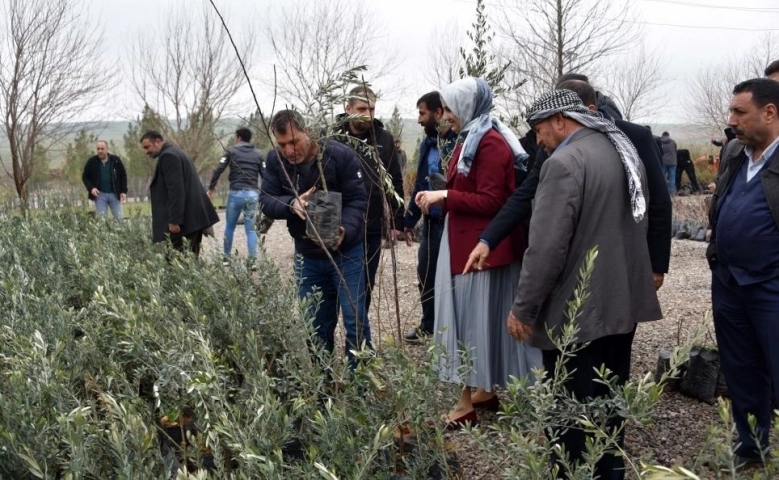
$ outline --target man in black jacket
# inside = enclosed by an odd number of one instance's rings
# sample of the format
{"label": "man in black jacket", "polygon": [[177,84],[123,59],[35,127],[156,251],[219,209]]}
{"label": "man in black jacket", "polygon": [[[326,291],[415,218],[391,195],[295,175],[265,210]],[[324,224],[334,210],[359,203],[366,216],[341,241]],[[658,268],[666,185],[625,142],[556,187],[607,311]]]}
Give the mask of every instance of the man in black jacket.
{"label": "man in black jacket", "polygon": [[[658,150],[650,131],[643,126],[616,119],[615,124],[633,143],[646,170],[648,194],[648,230],[647,237],[655,287],[659,289],[662,285],[670,263],[672,208],[671,201],[663,173]],[[527,179],[512,195],[483,233],[480,242],[471,253],[465,270],[482,268],[489,255],[490,247],[497,245],[522,222],[529,220],[532,212],[532,203],[539,180],[540,169],[547,156],[541,148]],[[594,111],[597,100],[592,86],[582,81],[572,80],[558,84],[558,88],[567,88],[577,93],[585,105]]]}
{"label": "man in black jacket", "polygon": [[[351,149],[338,142],[329,141],[321,145],[313,140],[302,116],[297,111],[283,110],[276,113],[271,120],[271,127],[278,147],[269,151],[263,176],[263,186],[260,197],[263,213],[271,218],[286,220],[289,232],[295,243],[295,274],[299,282],[299,298],[305,298],[319,291],[322,296],[318,307],[312,299],[310,306],[315,332],[327,350],[332,352],[340,304],[346,335],[346,355],[351,358],[353,349],[359,349],[364,343],[370,348],[371,338],[364,298],[366,284],[364,242],[364,217],[367,207],[367,195],[359,159]],[[327,248],[307,234],[307,206],[316,190],[341,193],[341,203],[339,236],[334,245]]]}
{"label": "man in black jacket", "polygon": [[257,233],[254,226],[256,218],[259,212],[259,183],[263,162],[263,157],[260,151],[251,144],[252,132],[246,128],[238,128],[235,133],[236,144],[228,148],[213,171],[207,194],[213,200],[214,192],[220,176],[228,165],[230,169],[229,177],[230,187],[226,208],[225,217],[226,222],[223,247],[224,264],[228,265],[230,256],[232,252],[233,236],[239,217],[243,213],[245,230],[247,241],[249,259],[252,266],[257,256]]}
{"label": "man in black jacket", "polygon": [[[368,195],[368,207],[366,215],[364,237],[367,266],[366,275],[366,312],[369,312],[374,287],[382,250],[382,236],[386,233],[393,244],[398,238],[403,220],[403,178],[393,138],[390,132],[385,129],[382,122],[374,118],[376,95],[369,87],[357,86],[349,92],[345,112],[337,117],[339,134],[336,138],[353,149],[360,159],[363,175],[364,187]],[[385,200],[389,208],[389,215],[385,217]]]}
{"label": "man in black jacket", "polygon": [[155,173],[149,188],[152,213],[152,230],[153,242],[164,242],[168,239],[175,250],[183,252],[187,249],[195,255],[199,255],[202,237],[205,230],[219,221],[219,217],[207,195],[191,159],[179,148],[164,140],[163,136],[157,131],[149,130],[141,138],[141,145],[145,153],[152,158],[157,158]]}
{"label": "man in black jacket", "polygon": [[95,202],[97,215],[104,218],[107,214],[107,210],[110,206],[114,219],[119,220],[123,219],[122,203],[126,201],[127,195],[127,180],[126,171],[121,160],[118,156],[109,153],[107,141],[99,140],[96,144],[96,154],[88,159],[83,170],[82,180],[88,192],[89,199]]}
{"label": "man in black jacket", "polygon": [[687,173],[693,193],[701,193],[701,188],[697,180],[694,163],[691,158],[690,151],[687,149],[677,149],[677,161],[675,181],[676,181],[676,191],[679,192],[681,188],[681,179],[682,173]]}

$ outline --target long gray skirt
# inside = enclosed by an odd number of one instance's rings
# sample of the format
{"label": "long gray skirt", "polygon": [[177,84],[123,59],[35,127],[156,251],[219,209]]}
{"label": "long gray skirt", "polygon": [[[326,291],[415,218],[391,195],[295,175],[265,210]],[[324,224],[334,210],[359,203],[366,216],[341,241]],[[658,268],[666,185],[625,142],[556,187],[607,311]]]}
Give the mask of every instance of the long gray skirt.
{"label": "long gray skirt", "polygon": [[520,272],[519,262],[478,272],[451,276],[450,251],[448,243],[448,217],[446,218],[436,270],[435,295],[435,345],[439,355],[439,380],[450,383],[460,383],[470,387],[492,391],[493,386],[505,386],[511,376],[532,375],[531,369],[542,366],[542,357],[540,350],[517,341],[508,334],[506,320],[513,303]]}

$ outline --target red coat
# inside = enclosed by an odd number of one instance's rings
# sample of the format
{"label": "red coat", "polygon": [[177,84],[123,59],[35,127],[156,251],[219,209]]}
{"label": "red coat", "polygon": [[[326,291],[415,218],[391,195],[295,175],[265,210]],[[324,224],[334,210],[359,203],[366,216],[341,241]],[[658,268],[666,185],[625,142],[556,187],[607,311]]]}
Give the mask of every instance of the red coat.
{"label": "red coat", "polygon": [[[468,176],[457,172],[457,164],[463,144],[458,144],[454,149],[447,173],[447,198],[445,206],[448,215],[448,239],[452,274],[461,274],[464,268],[470,253],[478,242],[482,232],[505,203],[514,190],[515,184],[512,153],[505,139],[495,130],[491,129],[482,138],[479,145]],[[517,260],[525,245],[525,241],[520,228],[492,250],[488,260],[489,268],[507,265]]]}

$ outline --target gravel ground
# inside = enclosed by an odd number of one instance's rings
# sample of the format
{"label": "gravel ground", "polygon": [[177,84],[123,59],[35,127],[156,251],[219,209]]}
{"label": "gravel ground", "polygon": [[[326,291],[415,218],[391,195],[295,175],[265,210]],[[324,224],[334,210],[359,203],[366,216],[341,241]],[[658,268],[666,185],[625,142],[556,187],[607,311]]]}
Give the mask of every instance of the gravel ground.
{"label": "gravel ground", "polygon": [[[663,348],[669,348],[688,338],[710,310],[709,272],[704,256],[706,243],[681,240],[673,240],[671,266],[659,295],[665,318],[660,321],[639,325],[633,346],[632,374],[634,378],[654,371],[658,353]],[[698,455],[708,424],[717,420],[716,407],[672,392],[664,394],[654,415],[654,422],[646,427],[629,429],[626,438],[626,448],[630,454],[646,462],[668,465],[677,465],[693,461]],[[379,293],[374,295],[374,303],[371,313],[371,326],[375,346],[380,350],[388,337],[397,336],[397,325],[393,287],[390,249],[384,249],[378,280]],[[409,247],[401,243],[396,250],[400,328],[403,333],[417,324],[420,313],[419,297],[416,282],[416,260],[417,244]],[[470,443],[466,433],[450,433],[464,468],[464,479],[499,479],[502,466],[492,462],[480,448]],[[265,250],[285,275],[292,275],[293,245],[283,222],[276,222],[265,237]],[[205,241],[205,254],[218,253],[221,249],[224,222],[215,225],[216,237]],[[239,225],[236,231],[233,248],[245,253],[246,244],[243,226]],[[443,388],[434,393],[439,398],[443,409],[456,399],[449,389]],[[408,346],[409,352],[420,362],[425,361],[425,346]],[[479,416],[481,425],[485,427],[496,420],[494,414],[484,414]],[[713,344],[713,326],[707,341]],[[504,441],[496,436],[495,442]]]}

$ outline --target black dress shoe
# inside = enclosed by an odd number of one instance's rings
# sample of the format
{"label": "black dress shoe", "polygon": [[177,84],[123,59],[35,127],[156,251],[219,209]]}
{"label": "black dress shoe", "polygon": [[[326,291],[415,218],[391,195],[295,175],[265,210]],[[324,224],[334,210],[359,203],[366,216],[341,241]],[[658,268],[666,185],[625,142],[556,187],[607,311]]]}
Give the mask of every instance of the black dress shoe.
{"label": "black dress shoe", "polygon": [[432,332],[428,332],[418,327],[407,332],[405,336],[405,340],[409,343],[424,343],[432,334]]}

